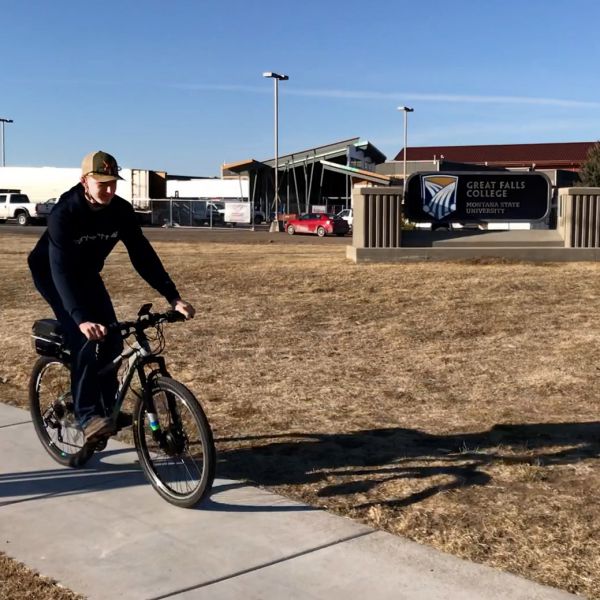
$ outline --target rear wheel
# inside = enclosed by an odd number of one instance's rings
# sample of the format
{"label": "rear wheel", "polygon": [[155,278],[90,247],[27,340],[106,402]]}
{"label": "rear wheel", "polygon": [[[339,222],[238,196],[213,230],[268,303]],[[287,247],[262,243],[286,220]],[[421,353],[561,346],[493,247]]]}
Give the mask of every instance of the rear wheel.
{"label": "rear wheel", "polygon": [[295,229],[293,225],[288,225],[286,230],[289,235],[294,235],[295,231]]}
{"label": "rear wheel", "polygon": [[316,231],[316,232],[319,237],[323,237],[326,235],[326,231],[324,227],[323,226],[319,226]]}
{"label": "rear wheel", "polygon": [[30,220],[29,216],[26,212],[22,212],[17,215],[17,221],[19,225],[24,226],[28,225]]}
{"label": "rear wheel", "polygon": [[180,383],[165,377],[159,377],[153,382],[151,392],[155,411],[155,419],[150,424],[144,403],[140,398],[134,410],[133,432],[135,444],[143,471],[154,488],[165,500],[177,506],[188,508],[198,504],[210,491],[214,477],[216,457],[212,433],[206,417],[200,405],[192,393]]}
{"label": "rear wheel", "polygon": [[34,365],[30,380],[29,391],[30,412],[35,430],[43,446],[53,459],[62,465],[75,467],[85,465],[95,450],[85,445],[84,435],[75,415],[70,387],[71,383],[70,370],[67,364],[58,358],[48,357],[40,357]]}

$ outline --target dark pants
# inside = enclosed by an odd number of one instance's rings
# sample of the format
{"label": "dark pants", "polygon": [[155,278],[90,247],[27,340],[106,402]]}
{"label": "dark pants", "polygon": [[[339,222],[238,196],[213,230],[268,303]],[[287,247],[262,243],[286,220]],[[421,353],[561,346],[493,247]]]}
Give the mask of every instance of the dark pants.
{"label": "dark pants", "polygon": [[[32,273],[35,286],[51,307],[62,327],[66,344],[71,353],[71,387],[76,415],[83,426],[93,416],[110,416],[114,408],[118,384],[116,370],[100,377],[97,371],[109,363],[123,348],[122,340],[118,332],[110,332],[102,342],[88,341],[65,309],[49,272],[42,274]],[[86,306],[90,308],[92,322],[107,325],[117,320],[109,295],[100,276],[96,275],[86,280],[85,285]]]}

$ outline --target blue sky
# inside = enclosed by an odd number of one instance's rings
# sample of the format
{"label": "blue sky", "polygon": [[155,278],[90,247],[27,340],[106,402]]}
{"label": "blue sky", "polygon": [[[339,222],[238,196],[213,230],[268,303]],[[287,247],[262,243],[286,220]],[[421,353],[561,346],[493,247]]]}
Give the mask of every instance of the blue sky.
{"label": "blue sky", "polygon": [[409,105],[416,110],[409,115],[408,145],[497,144],[600,140],[600,37],[597,32],[600,4],[594,0],[455,0],[451,2],[305,0],[301,2],[184,0],[127,0],[90,3],[65,0],[0,0],[0,116],[15,120],[5,127],[6,166],[78,166],[83,155],[98,147],[114,153],[123,166],[163,170],[173,174],[218,175],[220,164],[249,158],[264,159],[273,157],[273,82],[262,77],[264,70],[289,74],[290,80],[280,84],[279,113],[280,155],[356,136],[369,140],[391,159],[403,146],[403,118],[396,106]]}

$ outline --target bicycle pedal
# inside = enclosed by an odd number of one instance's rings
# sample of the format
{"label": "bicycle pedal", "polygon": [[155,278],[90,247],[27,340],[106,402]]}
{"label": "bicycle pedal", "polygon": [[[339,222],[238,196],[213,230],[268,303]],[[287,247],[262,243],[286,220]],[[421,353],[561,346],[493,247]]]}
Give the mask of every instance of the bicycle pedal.
{"label": "bicycle pedal", "polygon": [[84,442],[84,446],[93,452],[97,451],[101,451],[105,449],[107,445],[110,436],[105,436],[89,439]]}
{"label": "bicycle pedal", "polygon": [[96,442],[95,443],[94,451],[101,451],[105,449],[107,445],[108,441],[108,437],[100,439]]}

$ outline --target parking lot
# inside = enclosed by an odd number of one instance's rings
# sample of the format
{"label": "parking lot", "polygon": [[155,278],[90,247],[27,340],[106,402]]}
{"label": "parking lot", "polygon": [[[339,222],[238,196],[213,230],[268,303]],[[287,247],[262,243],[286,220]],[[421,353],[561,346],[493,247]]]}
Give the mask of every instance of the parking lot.
{"label": "parking lot", "polygon": [[[183,241],[191,244],[195,241],[203,242],[253,244],[316,244],[351,245],[353,236],[349,235],[343,237],[331,236],[320,238],[315,235],[308,235],[298,234],[291,236],[283,232],[270,233],[267,225],[256,225],[254,231],[247,227],[236,227],[212,228],[208,227],[192,228],[183,227],[165,228],[152,227],[144,228],[144,232],[150,241]],[[30,235],[38,238],[44,230],[45,226],[20,226],[13,223],[0,224],[0,234],[6,234]]]}

